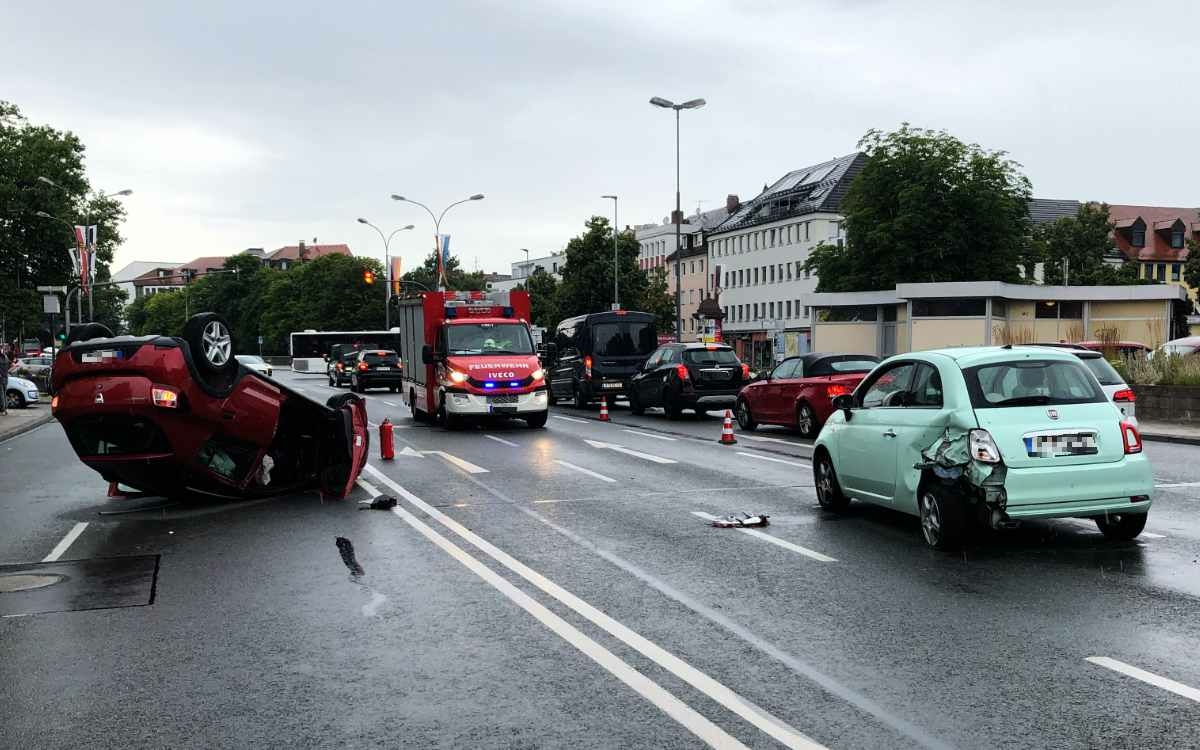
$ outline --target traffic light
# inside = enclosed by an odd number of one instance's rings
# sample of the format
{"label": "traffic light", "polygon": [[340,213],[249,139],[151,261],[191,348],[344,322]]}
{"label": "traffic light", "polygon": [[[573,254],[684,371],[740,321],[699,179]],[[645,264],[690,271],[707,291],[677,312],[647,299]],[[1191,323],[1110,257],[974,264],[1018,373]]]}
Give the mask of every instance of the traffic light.
{"label": "traffic light", "polygon": [[365,269],[363,272],[363,282],[368,285],[374,284],[375,280],[375,275],[373,271],[369,269]]}

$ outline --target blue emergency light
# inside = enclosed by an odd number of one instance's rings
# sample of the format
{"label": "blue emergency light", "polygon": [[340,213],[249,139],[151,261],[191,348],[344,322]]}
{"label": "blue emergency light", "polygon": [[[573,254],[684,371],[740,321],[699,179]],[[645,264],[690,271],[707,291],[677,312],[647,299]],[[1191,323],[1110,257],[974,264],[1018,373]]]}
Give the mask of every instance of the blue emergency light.
{"label": "blue emergency light", "polygon": [[509,383],[509,387],[513,387],[513,388],[521,386],[519,381],[510,381]]}
{"label": "blue emergency light", "polygon": [[496,383],[494,382],[489,381],[484,383],[484,388],[487,389],[493,389],[496,387]]}

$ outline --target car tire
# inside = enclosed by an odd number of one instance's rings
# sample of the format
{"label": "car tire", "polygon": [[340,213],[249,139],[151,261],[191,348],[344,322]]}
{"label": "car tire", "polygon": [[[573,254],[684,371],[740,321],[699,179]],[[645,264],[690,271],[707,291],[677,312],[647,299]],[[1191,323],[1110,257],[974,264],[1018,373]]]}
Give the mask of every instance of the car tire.
{"label": "car tire", "polygon": [[547,385],[547,399],[548,405],[553,406],[557,404],[557,399],[554,393],[553,385]]}
{"label": "car tire", "polygon": [[678,420],[682,415],[682,407],[678,402],[678,398],[668,389],[663,390],[662,398],[663,408],[667,417],[672,420]]}
{"label": "car tire", "polygon": [[359,393],[365,392],[356,374],[351,377],[351,383],[350,388],[352,392]]}
{"label": "car tire", "polygon": [[966,527],[963,501],[959,493],[951,488],[938,483],[929,483],[920,490],[918,497],[918,506],[922,535],[927,545],[937,550],[954,550],[961,546]]}
{"label": "car tire", "polygon": [[8,390],[5,395],[5,409],[24,409],[28,405],[26,400],[19,390]]}
{"label": "car tire", "polygon": [[81,325],[77,325],[71,328],[70,334],[66,340],[65,345],[69,345],[76,342],[81,342],[99,338],[111,338],[113,335],[111,331],[107,326],[97,323],[88,323]]}
{"label": "car tire", "polygon": [[409,398],[409,403],[412,421],[422,423],[427,422],[428,416],[424,411],[417,408],[416,403],[415,391],[410,389]]}
{"label": "car tire", "polygon": [[548,419],[548,410],[534,414],[528,415],[524,419],[528,428],[533,429],[540,429],[545,427]]}
{"label": "car tire", "polygon": [[834,512],[842,512],[849,504],[849,499],[841,490],[831,458],[827,452],[822,449],[814,462],[814,480],[818,502],[822,509]]}
{"label": "car tire", "polygon": [[234,348],[229,324],[224,317],[216,313],[206,312],[192,316],[184,326],[183,337],[189,347],[195,365],[202,374],[227,376],[232,374],[237,368],[237,362],[233,355]]}
{"label": "car tire", "polygon": [[757,423],[753,418],[748,402],[744,398],[740,398],[736,403],[735,410],[736,417],[740,428],[745,431],[753,431],[758,427]]}
{"label": "car tire", "polygon": [[399,387],[397,386],[391,386],[389,389],[391,393],[395,393],[399,392]]}
{"label": "car tire", "polygon": [[589,405],[583,394],[582,389],[578,384],[573,386],[572,399],[572,406],[576,409],[586,409]]}
{"label": "car tire", "polygon": [[812,439],[816,437],[819,433],[821,426],[817,417],[810,405],[805,402],[802,402],[797,405],[796,412],[796,419],[797,429],[801,437]]}
{"label": "car tire", "polygon": [[1140,535],[1144,528],[1148,518],[1148,513],[1110,513],[1103,516],[1096,516],[1095,521],[1099,529],[1107,539],[1117,541],[1129,541]]}
{"label": "car tire", "polygon": [[628,400],[630,412],[633,416],[642,416],[645,412],[645,407],[641,402],[636,390],[631,389],[628,395]]}
{"label": "car tire", "polygon": [[359,400],[362,398],[352,393],[334,394],[326,400],[326,406],[332,409],[339,409],[347,403]]}
{"label": "car tire", "polygon": [[457,431],[461,426],[460,418],[446,410],[444,396],[440,403],[437,411],[436,420],[444,429],[452,431]]}

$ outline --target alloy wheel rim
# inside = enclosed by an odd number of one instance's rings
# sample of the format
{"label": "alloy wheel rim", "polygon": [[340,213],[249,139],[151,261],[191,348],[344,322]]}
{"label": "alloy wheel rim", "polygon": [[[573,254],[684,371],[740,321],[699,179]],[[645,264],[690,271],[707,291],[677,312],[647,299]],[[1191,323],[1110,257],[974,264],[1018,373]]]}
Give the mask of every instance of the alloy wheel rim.
{"label": "alloy wheel rim", "polygon": [[940,520],[940,511],[936,501],[931,493],[926,493],[922,496],[921,505],[921,522],[923,534],[930,545],[935,544],[939,541],[941,525]]}
{"label": "alloy wheel rim", "polygon": [[827,459],[823,459],[819,465],[819,475],[817,487],[819,498],[823,503],[829,502],[832,496],[832,481],[831,470]]}
{"label": "alloy wheel rim", "polygon": [[738,404],[738,417],[740,425],[744,427],[749,424],[750,419],[747,405],[745,401],[743,401]]}
{"label": "alloy wheel rim", "polygon": [[11,392],[5,395],[6,408],[17,408],[19,405],[19,401],[17,395]]}
{"label": "alloy wheel rim", "polygon": [[801,406],[800,408],[798,421],[800,430],[805,433],[810,432],[812,427],[812,414],[810,409],[806,406]]}
{"label": "alloy wheel rim", "polygon": [[219,321],[211,321],[204,329],[202,336],[202,341],[205,358],[212,364],[216,366],[224,365],[229,360],[231,349],[231,338],[225,325]]}

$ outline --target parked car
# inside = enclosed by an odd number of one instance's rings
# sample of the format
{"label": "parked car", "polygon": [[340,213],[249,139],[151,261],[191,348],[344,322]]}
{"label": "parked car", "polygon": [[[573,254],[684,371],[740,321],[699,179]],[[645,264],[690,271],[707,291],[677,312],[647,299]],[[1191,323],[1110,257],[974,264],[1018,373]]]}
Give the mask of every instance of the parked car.
{"label": "parked car", "polygon": [[1158,355],[1168,355],[1189,356],[1197,354],[1200,350],[1200,336],[1190,336],[1168,341],[1155,349],[1153,354]]}
{"label": "parked car", "polygon": [[403,382],[403,365],[397,352],[390,350],[364,350],[356,353],[352,366],[346,368],[349,373],[351,391],[362,393],[371,388],[386,387],[393,393],[398,392]]}
{"label": "parked car", "polygon": [[620,395],[628,395],[628,389],[637,369],[658,346],[655,317],[652,313],[618,310],[579,316],[562,321],[556,328],[554,340],[544,347],[543,359],[550,373],[549,402],[568,401],[578,408],[583,408],[596,401],[604,394],[610,403]]}
{"label": "parked car", "polygon": [[273,369],[261,356],[255,355],[236,355],[236,360],[246,368],[268,377],[273,377]]}
{"label": "parked car", "polygon": [[49,392],[49,383],[52,359],[46,356],[31,356],[20,358],[14,361],[10,370],[10,376],[15,376],[31,380],[36,383],[39,389],[45,392]]}
{"label": "parked car", "polygon": [[683,409],[690,409],[700,416],[711,410],[732,408],[742,387],[750,381],[750,367],[739,360],[733,349],[725,345],[697,343],[673,343],[658,347],[638,370],[628,386],[629,407],[633,414],[640,415],[649,407],[661,406],[669,418],[678,418]]}
{"label": "parked car", "polygon": [[754,430],[758,424],[774,424],[794,428],[804,437],[815,437],[833,410],[831,400],[838,395],[851,393],[858,384],[879,363],[879,358],[873,355],[812,353],[786,359],[765,376],[745,386],[739,394],[736,404],[736,414],[741,430]]}
{"label": "parked car", "polygon": [[355,394],[335,395],[323,404],[241,365],[232,355],[233,343],[227,322],[218,314],[202,313],[189,319],[181,336],[113,336],[102,324],[76,326],[54,364],[52,409],[79,458],[107,481],[117,481],[139,490],[170,497],[193,492],[225,497],[257,497],[317,487],[325,497],[346,497],[366,461],[369,439],[365,401]]}
{"label": "parked car", "polygon": [[1136,423],[1136,395],[1117,370],[1107,360],[1102,353],[1074,344],[1037,344],[1037,346],[1047,346],[1061,348],[1069,351],[1081,360],[1096,377],[1106,395],[1115,403],[1122,415]]}
{"label": "parked car", "polygon": [[1108,354],[1113,353],[1122,358],[1144,358],[1152,352],[1151,347],[1137,341],[1119,341],[1113,342],[1091,341],[1078,342],[1078,346],[1091,350]]}
{"label": "parked car", "polygon": [[835,397],[835,409],[816,441],[813,460],[818,501],[826,510],[842,510],[852,498],[919,516],[925,543],[940,549],[957,547],[970,519],[1001,528],[1028,518],[1092,517],[1105,537],[1126,541],[1142,533],[1150,507],[1154,481],[1136,424],[1123,418],[1083,363],[1073,354],[1044,347],[1003,347],[936,350],[895,356],[884,361],[851,394]]}
{"label": "parked car", "polygon": [[7,385],[4,396],[7,409],[26,408],[29,404],[38,402],[39,396],[39,390],[35,383],[28,379],[21,377],[10,375],[7,380]]}

